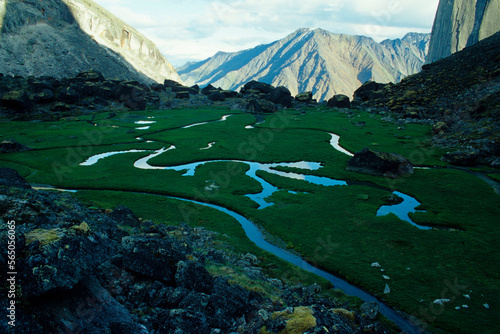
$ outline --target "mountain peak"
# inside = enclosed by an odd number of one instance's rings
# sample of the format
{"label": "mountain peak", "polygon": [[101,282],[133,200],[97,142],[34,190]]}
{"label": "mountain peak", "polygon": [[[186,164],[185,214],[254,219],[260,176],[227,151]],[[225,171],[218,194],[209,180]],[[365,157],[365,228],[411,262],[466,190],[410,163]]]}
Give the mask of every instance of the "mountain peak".
{"label": "mountain peak", "polygon": [[425,59],[428,41],[423,34],[407,34],[405,43],[376,43],[372,38],[331,33],[323,29],[300,28],[282,39],[266,45],[260,45],[255,48],[234,53],[219,54],[186,68],[179,69],[179,73],[187,85],[197,84],[201,86],[210,84],[226,89],[237,90],[245,83],[251,80],[255,80],[277,86],[286,86],[294,95],[311,90],[317,100],[325,100],[336,94],[344,94],[350,96],[363,83],[368,80],[375,80],[379,82],[398,82],[404,77],[419,71]]}

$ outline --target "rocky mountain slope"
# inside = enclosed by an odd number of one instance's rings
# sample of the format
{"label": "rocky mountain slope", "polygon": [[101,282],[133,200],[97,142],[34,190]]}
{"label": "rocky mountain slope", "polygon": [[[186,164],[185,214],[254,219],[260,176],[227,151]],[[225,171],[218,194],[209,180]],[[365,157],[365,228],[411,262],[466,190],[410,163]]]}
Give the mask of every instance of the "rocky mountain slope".
{"label": "rocky mountain slope", "polygon": [[373,107],[385,114],[389,112],[392,116],[387,119],[397,122],[415,121],[419,120],[435,124],[434,129],[434,142],[450,151],[444,158],[453,164],[474,166],[478,162],[500,168],[500,32],[446,58],[424,66],[422,71],[405,79],[398,84],[380,84],[373,82],[366,83],[355,92],[355,103],[361,103],[361,107]]}
{"label": "rocky mountain slope", "polygon": [[211,84],[225,89],[236,90],[248,81],[255,80],[277,86],[286,86],[293,95],[311,90],[316,100],[327,100],[337,93],[351,96],[355,89],[368,80],[375,80],[381,82],[399,82],[403,77],[418,72],[425,60],[430,35],[413,33],[407,34],[403,39],[389,40],[378,43],[367,37],[336,34],[320,29],[300,29],[281,40],[265,45],[261,45],[249,50],[232,53],[219,52],[215,56],[200,62],[187,64],[177,70],[187,85],[197,84],[201,86]]}
{"label": "rocky mountain slope", "polygon": [[82,71],[94,69],[102,73],[107,77],[125,80],[138,80],[144,82],[151,82],[155,81],[163,83],[164,79],[181,80],[172,66],[153,43],[133,28],[90,0],[52,0],[38,1],[0,0],[0,71],[5,74],[27,76],[51,76],[56,78],[71,77]]}
{"label": "rocky mountain slope", "polygon": [[[378,304],[366,302],[359,307],[344,300],[326,296],[317,283],[310,286],[288,285],[279,279],[266,277],[256,256],[251,254],[236,254],[218,241],[218,234],[201,228],[193,228],[185,224],[174,226],[158,225],[150,221],[138,219],[132,211],[122,206],[106,211],[87,208],[69,195],[50,191],[36,191],[13,169],[0,168],[0,238],[15,241],[15,262],[8,262],[17,275],[7,277],[3,269],[0,275],[2,281],[12,283],[0,285],[0,291],[5,298],[0,299],[0,307],[6,311],[11,305],[8,300],[16,301],[15,306],[9,313],[13,317],[0,323],[0,333],[87,333],[158,334],[166,333],[205,334],[228,333],[391,333],[378,320]],[[0,244],[0,265],[7,269],[7,241]]]}
{"label": "rocky mountain slope", "polygon": [[500,30],[500,0],[440,0],[433,27],[428,56],[427,63],[433,62],[442,58],[447,57],[454,53],[474,44],[483,39],[492,35]]}

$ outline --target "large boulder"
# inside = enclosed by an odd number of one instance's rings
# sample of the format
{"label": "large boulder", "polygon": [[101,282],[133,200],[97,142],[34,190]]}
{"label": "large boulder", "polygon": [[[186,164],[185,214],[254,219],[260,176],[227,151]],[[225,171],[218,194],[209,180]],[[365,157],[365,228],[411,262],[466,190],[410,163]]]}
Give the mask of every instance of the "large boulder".
{"label": "large boulder", "polygon": [[396,178],[403,175],[413,174],[413,166],[409,160],[398,154],[382,152],[377,152],[365,147],[362,151],[358,152],[348,161],[346,170],[349,171],[392,178]]}
{"label": "large boulder", "polygon": [[195,291],[205,293],[210,293],[212,289],[213,285],[213,278],[204,266],[200,262],[196,261],[179,261],[177,265],[177,271],[175,275],[175,279],[178,287],[184,288]]}
{"label": "large boulder", "polygon": [[128,208],[124,206],[120,205],[114,209],[110,214],[110,218],[111,218],[120,224],[135,227],[140,227],[140,221],[136,215]]}
{"label": "large boulder", "polygon": [[207,86],[200,90],[203,95],[207,95],[207,96],[215,92],[221,91],[220,90],[220,88],[217,88],[210,84],[207,85]]}
{"label": "large boulder", "polygon": [[268,94],[272,92],[275,88],[272,85],[252,80],[253,81],[251,81],[247,83],[241,88],[240,93],[245,94],[255,92],[263,94]]}
{"label": "large boulder", "polygon": [[286,107],[291,107],[292,105],[292,99],[290,91],[286,87],[280,86],[276,88],[268,95],[268,100],[276,104],[279,104]]}
{"label": "large boulder", "polygon": [[124,103],[126,107],[136,110],[145,110],[146,106],[146,101],[147,91],[139,82],[135,81],[130,81],[126,82],[122,82],[114,87],[113,86],[112,93],[113,97],[117,100]]}
{"label": "large boulder", "polygon": [[355,91],[353,95],[354,99],[358,99],[364,101],[366,101],[374,98],[375,94],[375,92],[380,90],[386,86],[383,84],[372,81],[367,81],[360,87]]}
{"label": "large boulder", "polygon": [[297,95],[296,95],[295,99],[299,102],[307,103],[312,102],[313,98],[313,93],[310,91],[306,92],[304,92]]}
{"label": "large boulder", "polygon": [[74,228],[63,228],[35,229],[25,234],[28,251],[26,256],[19,264],[22,273],[21,278],[23,290],[23,296],[30,297],[38,296],[63,289],[71,289],[84,278],[92,274],[96,268],[110,257],[113,244],[93,233],[91,239],[85,235],[90,233],[87,226],[83,224]]}
{"label": "large boulder", "polygon": [[1,104],[3,107],[11,109],[17,112],[27,112],[31,111],[33,106],[32,102],[29,97],[29,95],[27,91],[23,89],[19,89],[13,90],[7,92],[0,97]]}
{"label": "large boulder", "polygon": [[0,151],[1,153],[22,152],[31,150],[31,148],[22,144],[19,143],[12,139],[5,139],[7,140],[2,140],[0,143]]}
{"label": "large boulder", "polygon": [[182,260],[186,260],[186,255],[190,250],[188,246],[174,239],[167,237],[156,237],[136,235],[122,238],[123,259],[122,262],[125,269],[135,272],[162,282],[171,283],[175,283],[175,275],[177,268],[177,263]]}
{"label": "large boulder", "polygon": [[215,102],[218,101],[224,101],[226,99],[226,95],[223,93],[219,91],[215,91],[211,93],[208,95],[208,99]]}
{"label": "large boulder", "polygon": [[330,99],[328,100],[327,105],[328,107],[333,108],[350,108],[351,106],[350,100],[348,96],[341,94],[337,94]]}

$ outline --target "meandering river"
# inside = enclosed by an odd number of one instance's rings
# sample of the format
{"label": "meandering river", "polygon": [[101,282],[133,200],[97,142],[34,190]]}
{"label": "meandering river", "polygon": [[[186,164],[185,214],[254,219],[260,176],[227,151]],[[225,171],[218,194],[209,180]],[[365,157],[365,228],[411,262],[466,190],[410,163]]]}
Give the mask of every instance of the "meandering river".
{"label": "meandering river", "polygon": [[[258,170],[279,176],[303,181],[322,186],[349,186],[348,182],[327,177],[313,175],[309,172],[322,168],[321,163],[304,161],[275,163],[262,163],[253,161],[233,160],[221,160],[201,161],[174,166],[154,166],[149,164],[149,160],[169,151],[173,151],[177,148],[173,145],[156,151],[144,150],[135,150],[107,152],[90,157],[80,165],[89,166],[97,163],[107,157],[119,154],[134,153],[149,153],[143,157],[137,160],[133,164],[137,169],[160,170],[172,170],[185,172],[181,176],[186,177],[195,175],[197,166],[218,162],[237,163],[246,164],[249,168],[246,175],[260,183],[263,190],[259,193],[245,195],[258,204],[260,209],[264,209],[275,204],[267,200],[271,195],[280,189],[257,175]],[[284,260],[289,262],[305,270],[318,275],[328,280],[336,287],[351,295],[356,296],[366,301],[377,302],[380,312],[397,324],[400,328],[408,333],[418,333],[417,328],[393,310],[373,296],[341,279],[310,264],[300,257],[276,246],[267,241],[259,228],[248,219],[237,213],[221,206],[183,198],[158,195],[164,197],[197,204],[212,208],[228,214],[240,223],[248,238],[261,248]],[[394,214],[402,220],[407,222],[420,229],[430,229],[430,227],[418,225],[410,219],[409,213],[414,212],[420,204],[417,200],[410,196],[399,192],[392,192],[404,200],[399,204],[382,206],[378,211],[376,215]],[[339,136],[330,132],[332,137],[330,145],[338,151],[352,156],[353,154],[339,145]],[[201,122],[181,127],[186,128],[202,125],[209,122]],[[293,172],[285,172],[278,169],[282,167],[297,169]],[[207,147],[200,149],[210,149],[215,142],[211,142]],[[221,121],[226,120],[230,115],[222,116]],[[153,124],[145,121],[135,124]],[[374,186],[367,183],[365,186]]]}

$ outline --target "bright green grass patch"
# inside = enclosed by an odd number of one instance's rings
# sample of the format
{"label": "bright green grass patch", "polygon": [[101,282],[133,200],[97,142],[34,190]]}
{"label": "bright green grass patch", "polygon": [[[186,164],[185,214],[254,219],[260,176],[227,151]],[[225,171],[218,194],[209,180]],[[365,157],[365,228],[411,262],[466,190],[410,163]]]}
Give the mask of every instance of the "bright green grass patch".
{"label": "bright green grass patch", "polygon": [[499,182],[500,182],[500,174],[487,174],[487,176]]}

